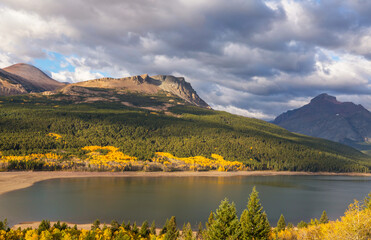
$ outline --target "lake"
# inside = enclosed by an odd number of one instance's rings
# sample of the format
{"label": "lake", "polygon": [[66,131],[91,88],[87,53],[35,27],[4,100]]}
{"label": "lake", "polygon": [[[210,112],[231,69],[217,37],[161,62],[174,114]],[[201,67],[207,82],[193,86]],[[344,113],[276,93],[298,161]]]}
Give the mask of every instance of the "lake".
{"label": "lake", "polygon": [[239,217],[246,205],[253,186],[257,188],[263,206],[272,225],[275,225],[281,213],[285,216],[287,222],[297,223],[302,220],[308,221],[312,218],[320,218],[322,211],[326,210],[329,218],[333,220],[343,215],[348,206],[355,199],[362,200],[371,190],[371,177],[331,176],[237,176],[235,177],[135,177],[131,178],[107,177],[56,179],[39,182],[28,188],[6,193],[0,196],[0,219],[8,218],[10,224],[29,221],[39,221],[43,219],[60,220],[76,223],[89,223],[99,218],[102,222],[110,223],[114,218],[121,224],[122,220],[140,223],[147,219],[151,223],[154,219],[158,227],[162,226],[166,219],[175,215],[179,226],[188,221],[195,227],[201,221],[206,222],[211,210],[215,211],[219,205],[221,200],[226,197],[231,201],[235,202]]}

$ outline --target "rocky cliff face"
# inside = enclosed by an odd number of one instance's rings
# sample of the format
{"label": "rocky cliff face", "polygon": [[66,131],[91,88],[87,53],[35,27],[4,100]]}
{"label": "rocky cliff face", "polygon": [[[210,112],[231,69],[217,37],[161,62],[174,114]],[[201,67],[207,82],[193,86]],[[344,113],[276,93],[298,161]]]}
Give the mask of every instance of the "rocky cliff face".
{"label": "rocky cliff face", "polygon": [[151,77],[146,74],[123,78],[106,78],[98,79],[76,83],[74,84],[70,84],[68,88],[71,88],[71,86],[88,87],[93,88],[103,88],[120,90],[122,92],[128,91],[129,92],[134,92],[150,94],[156,94],[163,91],[181,98],[187,102],[194,105],[201,107],[210,108],[208,104],[200,98],[196,92],[192,87],[190,83],[186,82],[183,77],[176,77],[168,75],[163,75],[151,76]]}
{"label": "rocky cliff face", "polygon": [[371,113],[361,105],[357,105],[351,102],[340,102],[334,97],[327,94],[322,94],[312,99],[310,103],[300,108],[283,113],[276,118],[273,123],[274,123],[291,131],[317,137],[323,138],[342,143],[361,142],[368,142],[371,138]]}

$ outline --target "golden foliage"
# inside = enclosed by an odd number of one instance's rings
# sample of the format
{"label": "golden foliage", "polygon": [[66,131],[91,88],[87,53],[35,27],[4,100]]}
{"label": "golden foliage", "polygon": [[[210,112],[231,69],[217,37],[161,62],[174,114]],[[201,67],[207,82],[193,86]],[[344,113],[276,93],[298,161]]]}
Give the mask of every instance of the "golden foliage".
{"label": "golden foliage", "polygon": [[275,238],[273,233],[272,235],[272,239],[290,240],[309,240],[313,239],[330,240],[354,240],[352,239],[364,240],[371,239],[371,209],[365,208],[357,201],[352,204],[350,204],[348,209],[345,214],[340,220],[332,221],[328,223],[323,224],[311,225],[305,228],[295,229],[287,229],[280,231]]}
{"label": "golden foliage", "polygon": [[55,140],[59,140],[63,137],[62,136],[56,133],[50,133],[47,135],[55,139]]}
{"label": "golden foliage", "polygon": [[230,171],[243,170],[244,166],[241,162],[235,161],[227,161],[221,156],[217,154],[212,154],[211,159],[201,156],[190,157],[186,158],[182,158],[176,157],[169,153],[165,152],[156,152],[157,158],[153,160],[162,163],[166,165],[173,164],[178,164],[178,165],[183,163],[190,170],[211,170],[226,171]]}

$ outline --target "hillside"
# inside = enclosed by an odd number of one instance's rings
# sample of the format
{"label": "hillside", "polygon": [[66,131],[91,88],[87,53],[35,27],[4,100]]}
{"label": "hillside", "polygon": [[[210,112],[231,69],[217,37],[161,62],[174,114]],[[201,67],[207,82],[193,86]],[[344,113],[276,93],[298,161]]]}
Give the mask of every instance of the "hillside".
{"label": "hillside", "polygon": [[367,146],[371,141],[371,113],[361,105],[357,105],[351,102],[340,102],[334,97],[326,94],[322,94],[312,99],[310,103],[300,108],[283,113],[274,120],[274,123],[291,131],[311,136],[323,138],[357,147],[362,150],[367,150]]}
{"label": "hillside", "polygon": [[[60,92],[51,95],[33,94],[0,98],[0,150],[3,156],[39,153],[40,154],[53,153],[75,164],[92,154],[123,153],[133,159],[152,161],[158,152],[176,159],[197,156],[209,158],[215,154],[222,156],[225,160],[242,162],[248,169],[265,169],[302,171],[361,172],[370,171],[370,158],[353,148],[325,140],[292,133],[277,126],[260,120],[238,116],[223,112],[193,106],[179,97],[161,92],[154,95],[150,94],[125,92],[126,94],[115,93],[110,89],[97,89],[71,86],[86,93],[73,95]],[[88,155],[85,149],[99,149]],[[91,147],[85,146],[114,146],[105,148]],[[95,96],[95,101],[84,101]],[[98,100],[97,91],[102,94]],[[166,105],[166,110],[160,110]],[[112,101],[107,101],[109,96]]]}
{"label": "hillside", "polygon": [[33,92],[37,92],[50,91],[55,90],[64,86],[65,84],[52,79],[44,73],[39,69],[31,65],[20,63],[1,69],[0,70],[0,96],[15,95],[28,93]]}

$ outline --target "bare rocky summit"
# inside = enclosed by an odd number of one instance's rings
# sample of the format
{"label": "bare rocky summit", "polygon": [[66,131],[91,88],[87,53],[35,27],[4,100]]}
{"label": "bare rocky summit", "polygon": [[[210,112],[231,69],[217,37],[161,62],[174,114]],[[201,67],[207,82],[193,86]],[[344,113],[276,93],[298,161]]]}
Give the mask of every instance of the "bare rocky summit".
{"label": "bare rocky summit", "polygon": [[75,87],[95,88],[108,89],[114,89],[123,93],[127,92],[136,93],[150,94],[154,95],[163,92],[176,96],[193,105],[206,108],[210,108],[208,104],[200,98],[196,92],[192,87],[190,83],[186,82],[183,77],[177,77],[166,75],[148,76],[148,74],[143,74],[145,75],[140,75],[122,78],[104,78],[92,80],[70,84],[59,91],[65,94],[72,94],[71,90]]}
{"label": "bare rocky summit", "polygon": [[62,87],[66,84],[57,81],[51,78],[39,69],[29,64],[19,63],[5,68],[0,70],[0,96],[14,95],[23,94],[34,92],[52,91]]}
{"label": "bare rocky summit", "polygon": [[323,138],[334,141],[352,145],[355,142],[371,142],[371,113],[361,105],[357,105],[351,102],[340,102],[333,96],[324,93],[312,99],[310,103],[300,108],[293,110],[291,110],[278,116],[273,123],[274,123],[291,131],[311,136]]}

